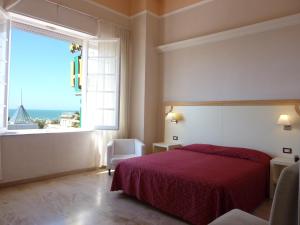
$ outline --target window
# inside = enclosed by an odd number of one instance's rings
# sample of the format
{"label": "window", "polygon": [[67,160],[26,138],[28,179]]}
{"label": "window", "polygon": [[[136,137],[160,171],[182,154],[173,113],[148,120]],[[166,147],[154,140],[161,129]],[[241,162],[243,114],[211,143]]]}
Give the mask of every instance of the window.
{"label": "window", "polygon": [[[49,31],[49,24],[42,26],[38,21],[28,24],[28,21],[22,23],[18,18],[18,22],[13,22],[11,45],[11,49],[7,48],[9,40],[8,38],[10,30],[6,18],[1,18],[1,42],[6,41],[1,46],[1,56],[0,61],[7,64],[8,49],[11,54],[10,62],[12,67],[9,73],[8,67],[0,67],[1,102],[0,125],[2,128],[19,129],[30,129],[35,127],[26,126],[17,128],[8,120],[16,119],[12,112],[12,108],[16,108],[16,102],[19,102],[22,107],[17,108],[22,114],[21,118],[27,120],[28,118],[40,128],[77,127],[101,129],[118,129],[119,121],[119,107],[120,51],[119,40],[115,39],[105,40],[96,40],[89,37],[82,36],[80,38],[71,35],[72,31],[65,32],[65,28],[61,29],[56,26],[55,31]],[[44,42],[45,47],[39,46],[46,54],[55,48],[57,52],[47,55],[40,55],[46,63],[42,67],[38,60],[29,56],[35,52],[29,48],[36,48],[37,40],[27,41],[25,35],[35,36],[38,38],[51,40]],[[28,45],[25,51],[29,54],[23,65],[14,59],[21,56],[16,50],[17,46],[15,38],[17,32],[25,34],[20,42],[25,41],[20,46]],[[56,118],[36,115],[37,110],[47,109],[49,113],[56,114]],[[32,76],[33,72],[26,73],[24,67],[25,63],[26,68],[34,69],[36,76]],[[16,75],[16,70],[19,70],[19,79]],[[31,94],[29,96],[26,89],[30,89]],[[10,79],[9,88],[7,88],[8,78]],[[26,111],[26,102],[30,106]],[[63,48],[56,48],[60,43]],[[7,109],[7,99],[9,105],[10,110]],[[53,107],[53,102],[56,103],[57,107]],[[50,55],[53,59],[46,58]],[[36,107],[31,107],[33,102]],[[65,46],[71,46],[66,50]],[[58,66],[64,63],[64,67]],[[7,98],[8,89],[10,94]],[[52,47],[50,42],[55,44]],[[23,89],[23,102],[22,99],[22,91]],[[65,68],[68,63],[68,69]],[[74,120],[77,124],[73,124]],[[64,53],[66,57],[63,58]]]}
{"label": "window", "polygon": [[[8,109],[8,129],[12,130],[25,129],[42,129],[53,128],[57,129],[66,128],[76,128],[80,127],[81,98],[79,77],[80,77],[81,48],[69,48],[75,46],[81,46],[78,44],[74,44],[69,40],[60,39],[41,34],[33,31],[28,31],[24,29],[19,25],[13,25],[11,31],[10,67]],[[72,84],[69,79],[76,80]]]}
{"label": "window", "polygon": [[88,66],[87,89],[87,117],[89,126],[94,126],[98,129],[118,129],[119,123],[118,117],[119,107],[119,54],[119,40],[97,40],[95,41],[89,41],[88,56]]}

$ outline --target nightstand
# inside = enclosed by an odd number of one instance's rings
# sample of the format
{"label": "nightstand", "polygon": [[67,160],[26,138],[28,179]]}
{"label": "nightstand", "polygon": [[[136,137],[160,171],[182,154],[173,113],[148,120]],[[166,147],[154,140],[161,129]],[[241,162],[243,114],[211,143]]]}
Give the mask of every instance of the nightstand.
{"label": "nightstand", "polygon": [[181,144],[173,143],[166,143],[162,142],[160,143],[153,143],[152,148],[153,146],[153,152],[155,152],[168,151],[175,148],[183,146]]}
{"label": "nightstand", "polygon": [[273,158],[270,162],[270,198],[273,198],[275,189],[278,181],[278,179],[281,173],[284,168],[289,166],[295,163],[294,159],[293,158],[289,158],[277,157],[275,158]]}

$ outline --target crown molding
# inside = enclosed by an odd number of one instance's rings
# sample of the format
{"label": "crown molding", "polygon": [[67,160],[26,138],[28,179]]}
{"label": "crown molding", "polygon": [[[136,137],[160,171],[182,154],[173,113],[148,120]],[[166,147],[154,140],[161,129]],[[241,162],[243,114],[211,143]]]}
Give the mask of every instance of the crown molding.
{"label": "crown molding", "polygon": [[176,14],[184,12],[199,6],[202,6],[213,1],[216,1],[214,0],[202,0],[202,1],[180,8],[176,10],[171,11],[167,13],[165,13],[159,16],[162,18],[168,17]]}
{"label": "crown molding", "polygon": [[133,19],[140,16],[145,15],[146,15],[146,14],[154,17],[158,19],[159,19],[162,17],[156,14],[151,11],[147,10],[144,10],[132,16],[130,16],[130,19]]}
{"label": "crown molding", "polygon": [[82,0],[92,5],[97,7],[108,11],[121,17],[128,19],[130,19],[130,16],[127,15],[116,10],[110,8],[99,3],[95,2],[92,0]]}
{"label": "crown molding", "polygon": [[187,11],[196,7],[204,5],[215,0],[203,0],[197,3],[192,4],[170,12],[166,13],[162,15],[159,15],[151,11],[147,10],[147,9],[132,15],[127,15],[118,11],[101,4],[96,2],[92,0],[82,0],[90,4],[95,6],[106,10],[110,12],[125,18],[127,19],[131,19],[137,17],[146,13],[146,12],[151,15],[157,18],[163,18],[177,14],[183,12]]}
{"label": "crown molding", "polygon": [[157,47],[159,52],[167,52],[190,47],[195,46],[211,43],[217,42],[230,39],[267,31],[274,30],[286,27],[300,24],[300,13],[289,16],[279,18],[242,27],[220,32],[202,36],[184,40],[161,45]]}
{"label": "crown molding", "polygon": [[6,4],[4,6],[5,10],[9,11],[9,10],[19,4],[22,0],[14,0],[16,1],[11,1],[13,2],[9,1],[5,2]]}

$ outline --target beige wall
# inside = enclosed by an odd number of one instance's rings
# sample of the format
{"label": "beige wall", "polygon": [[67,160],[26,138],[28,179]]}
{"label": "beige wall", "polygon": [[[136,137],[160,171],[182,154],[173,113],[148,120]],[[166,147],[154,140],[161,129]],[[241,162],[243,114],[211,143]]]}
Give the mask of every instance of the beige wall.
{"label": "beige wall", "polygon": [[1,183],[31,178],[53,174],[69,171],[90,168],[94,168],[99,166],[99,155],[91,132],[76,132],[72,133],[34,134],[3,136],[0,137],[1,140],[2,178]]}
{"label": "beige wall", "polygon": [[131,88],[131,99],[130,103],[131,109],[131,117],[130,136],[144,141],[144,119],[145,107],[144,109],[145,101],[145,76],[146,52],[146,15],[142,15],[135,18],[131,21],[132,35],[132,65]]}
{"label": "beige wall", "polygon": [[159,71],[159,56],[156,48],[159,42],[159,19],[147,13],[147,36],[146,43],[147,47],[146,60],[146,69],[145,92],[145,142],[146,146],[151,146],[151,144],[157,141],[159,137],[158,134],[158,126],[157,115],[159,114],[159,110],[162,104],[161,101],[161,90],[162,86]]}
{"label": "beige wall", "polygon": [[159,19],[148,13],[132,18],[133,50],[133,69],[131,85],[131,128],[130,137],[138,138],[145,142],[147,152],[151,151],[151,144],[158,140],[158,123],[157,116],[161,103],[161,86],[159,70],[158,52],[156,48],[158,44],[159,32]]}
{"label": "beige wall", "polygon": [[277,30],[249,35],[243,37],[172,51],[163,54],[164,100],[181,101],[233,100],[258,99],[279,99],[300,98],[300,66],[299,62],[300,54],[300,25]]}
{"label": "beige wall", "polygon": [[263,21],[294,14],[300,12],[300,1],[298,0],[240,0],[213,0],[193,8],[162,18],[162,42],[165,43],[182,40],[206,34],[208,34],[226,30],[252,24]]}

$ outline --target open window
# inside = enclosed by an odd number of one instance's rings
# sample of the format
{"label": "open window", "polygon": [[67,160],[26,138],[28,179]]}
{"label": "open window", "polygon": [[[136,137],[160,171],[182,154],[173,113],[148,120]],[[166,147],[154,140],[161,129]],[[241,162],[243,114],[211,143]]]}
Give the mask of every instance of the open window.
{"label": "open window", "polygon": [[113,40],[90,40],[88,43],[87,87],[86,97],[87,115],[87,120],[88,126],[92,126],[96,129],[109,130],[115,130],[119,128],[119,106],[120,92],[119,88],[120,78],[120,43],[118,39]]}
{"label": "open window", "polygon": [[[0,108],[0,127],[6,129],[9,127],[9,111],[8,106],[13,105],[8,95],[12,90],[19,98],[22,106],[21,87],[15,89],[12,82],[8,82],[14,74],[11,74],[9,70],[9,53],[14,46],[13,42],[9,44],[11,33],[11,28],[35,34],[55,40],[67,41],[70,46],[68,50],[75,54],[72,60],[67,59],[69,71],[64,71],[61,76],[66,76],[68,81],[65,88],[73,88],[74,92],[74,96],[78,97],[79,107],[76,111],[80,117],[80,127],[107,130],[116,130],[119,126],[119,102],[120,98],[119,94],[120,74],[120,43],[119,39],[100,40],[88,35],[85,35],[72,30],[14,14],[11,23],[5,15],[1,15],[1,22],[0,27],[1,37],[0,74]],[[44,80],[45,87],[52,86],[52,91],[47,91],[48,96],[58,91],[53,83],[47,81],[46,76],[51,76],[50,67],[47,69],[47,62],[44,69],[40,71],[39,79]],[[60,126],[67,126],[67,120],[74,120],[66,115],[54,119]],[[32,110],[27,107],[27,111],[22,113],[27,119],[34,120],[36,116],[32,114]],[[70,102],[64,98],[66,94],[61,93],[57,101],[62,103],[62,104]],[[23,102],[26,102],[26,93],[23,87]],[[32,67],[39,67],[38,62],[33,62]],[[36,91],[36,98],[38,99],[40,91]],[[21,67],[21,65],[14,65],[14,67]],[[43,101],[43,106],[45,105],[47,101]],[[38,82],[33,79],[31,82]],[[33,129],[28,127],[24,129]],[[49,118],[44,118],[45,121]]]}

